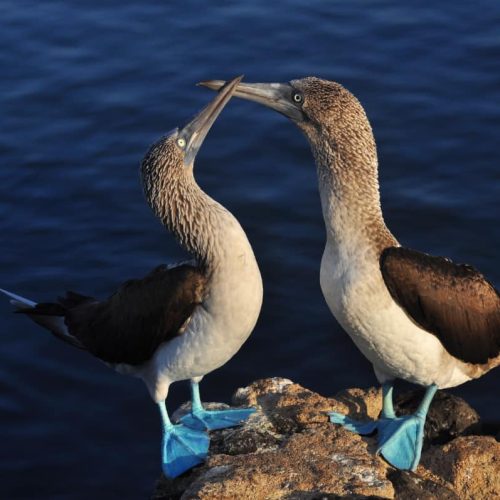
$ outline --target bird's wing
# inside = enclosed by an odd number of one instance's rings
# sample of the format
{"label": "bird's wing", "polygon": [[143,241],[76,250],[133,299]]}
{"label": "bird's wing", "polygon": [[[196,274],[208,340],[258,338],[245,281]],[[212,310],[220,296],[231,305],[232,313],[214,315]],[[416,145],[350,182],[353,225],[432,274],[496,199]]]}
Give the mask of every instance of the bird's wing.
{"label": "bird's wing", "polygon": [[458,265],[442,257],[436,257],[405,248],[389,247],[382,252],[380,263],[383,278],[392,297],[415,323],[438,338],[449,353],[462,361],[477,364],[486,362],[500,353],[500,294],[484,277],[479,271],[469,265]]}
{"label": "bird's wing", "polygon": [[190,265],[184,264],[174,267],[159,266],[144,278],[125,282],[116,292],[105,301],[101,301],[71,292],[54,304],[38,304],[34,309],[22,311],[33,317],[39,314],[48,314],[64,316],[69,335],[77,341],[80,346],[105,362],[116,364],[122,363],[137,365],[149,360],[160,344],[182,334],[196,306],[202,302],[206,286],[206,277],[201,270]]}

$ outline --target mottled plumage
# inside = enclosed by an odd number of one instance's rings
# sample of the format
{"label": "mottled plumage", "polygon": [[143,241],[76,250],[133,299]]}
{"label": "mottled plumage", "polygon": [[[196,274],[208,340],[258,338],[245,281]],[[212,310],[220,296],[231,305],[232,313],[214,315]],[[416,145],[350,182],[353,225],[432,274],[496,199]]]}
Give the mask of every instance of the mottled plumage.
{"label": "mottled plumage", "polygon": [[[201,402],[198,384],[205,375],[226,363],[240,348],[253,330],[260,312],[263,296],[262,279],[253,251],[244,231],[234,216],[204,192],[195,181],[193,170],[195,157],[211,127],[241,81],[240,77],[230,82],[217,96],[182,129],[176,129],[155,143],[146,154],[141,165],[142,182],[145,196],[150,207],[194,259],[194,265],[185,264],[170,268],[161,265],[143,279],[128,281],[114,294],[104,301],[70,292],[57,302],[39,304],[4,290],[0,291],[9,297],[13,305],[56,336],[74,346],[86,350],[115,368],[118,372],[138,376],[144,381],[152,398],[158,405],[163,424],[162,467],[166,476],[175,477],[203,461],[208,453],[209,439],[204,430],[238,426],[253,413],[253,409],[205,411]],[[172,425],[164,402],[172,382],[191,379],[192,405],[190,413],[184,416],[180,424]]]}
{"label": "mottled plumage", "polygon": [[[376,376],[383,385],[383,409],[379,420],[366,423],[354,421],[347,416],[334,412],[330,413],[330,420],[360,434],[378,433],[378,450],[395,468],[415,470],[419,462],[423,441],[425,418],[436,389],[454,386],[481,375],[500,363],[498,320],[500,310],[498,295],[480,274],[469,267],[456,266],[445,260],[400,248],[398,242],[386,227],[381,210],[378,180],[378,163],[375,142],[369,121],[359,101],[340,84],[315,78],[305,78],[285,84],[239,84],[235,95],[261,103],[285,115],[301,129],[308,139],[317,165],[320,197],[326,232],[326,244],[321,263],[320,282],[324,297],[332,313],[360,350],[372,363]],[[397,417],[392,404],[393,380],[401,378],[427,387],[426,394],[414,415]],[[203,84],[216,90],[224,82],[210,81]]]}
{"label": "mottled plumage", "polygon": [[183,165],[183,151],[176,146],[177,135],[175,134],[159,141],[150,147],[141,164],[141,175],[143,188],[146,200],[155,214],[176,238],[183,247],[194,256],[200,265],[210,266],[217,258],[217,240],[214,228],[218,227],[221,219],[231,215],[226,209],[200,189],[194,177],[193,165]]}

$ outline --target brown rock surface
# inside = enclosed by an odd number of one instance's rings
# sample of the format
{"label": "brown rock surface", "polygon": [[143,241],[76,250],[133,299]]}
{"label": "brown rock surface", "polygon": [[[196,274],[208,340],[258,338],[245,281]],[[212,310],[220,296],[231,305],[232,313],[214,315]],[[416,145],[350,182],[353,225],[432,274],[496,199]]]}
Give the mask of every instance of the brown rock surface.
{"label": "brown rock surface", "polygon": [[[260,380],[237,391],[232,402],[238,406],[254,406],[257,411],[244,426],[212,432],[210,452],[207,462],[174,480],[160,478],[153,498],[167,500],[180,499],[221,500],[226,499],[287,500],[298,499],[303,500],[345,498],[450,499],[464,498],[471,499],[500,497],[500,443],[487,436],[455,437],[477,428],[478,416],[463,400],[444,394],[432,405],[427,435],[427,450],[416,473],[397,471],[375,454],[376,438],[359,436],[329,422],[327,412],[334,410],[364,420],[377,417],[381,409],[381,394],[379,389],[349,389],[332,398],[326,398],[286,379],[275,378]],[[410,411],[420,398],[420,393],[400,398],[400,411]],[[434,445],[457,437],[447,444]]]}
{"label": "brown rock surface", "polygon": [[436,475],[444,479],[457,494],[461,498],[473,500],[494,499],[500,498],[500,444],[493,436],[466,436],[459,437],[444,445],[432,448],[423,454],[420,467],[427,469]]}

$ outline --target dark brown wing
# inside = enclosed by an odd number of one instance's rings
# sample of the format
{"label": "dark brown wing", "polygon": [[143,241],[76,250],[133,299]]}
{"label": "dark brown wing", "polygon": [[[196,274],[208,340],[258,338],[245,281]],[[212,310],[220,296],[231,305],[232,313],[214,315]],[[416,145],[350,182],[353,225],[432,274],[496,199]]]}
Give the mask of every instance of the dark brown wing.
{"label": "dark brown wing", "polygon": [[190,317],[195,307],[202,302],[207,279],[202,271],[192,266],[183,264],[172,268],[159,266],[143,279],[131,280],[123,284],[117,292],[104,301],[99,301],[95,299],[70,292],[56,304],[38,304],[35,309],[22,311],[31,315],[46,314],[63,316],[69,333],[79,345],[105,362],[138,365],[148,360],[161,343],[169,340],[182,333],[183,327]]}
{"label": "dark brown wing", "polygon": [[432,256],[405,248],[390,247],[383,251],[380,260],[381,270],[385,283],[393,298],[415,323],[432,334],[436,335],[449,353],[465,362],[483,364],[500,353],[500,294],[483,276],[480,272],[468,265],[458,265],[445,258]]}

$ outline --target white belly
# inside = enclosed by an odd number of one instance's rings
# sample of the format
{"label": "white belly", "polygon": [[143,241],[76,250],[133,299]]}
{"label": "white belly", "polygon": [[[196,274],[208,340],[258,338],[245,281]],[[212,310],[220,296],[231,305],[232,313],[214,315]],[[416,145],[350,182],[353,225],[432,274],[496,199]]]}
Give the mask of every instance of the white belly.
{"label": "white belly", "polygon": [[166,399],[170,383],[177,381],[201,377],[223,365],[233,357],[247,339],[254,328],[261,309],[263,294],[262,279],[252,250],[245,237],[240,248],[233,246],[231,252],[233,259],[227,258],[211,277],[209,294],[204,303],[196,308],[184,333],[176,338],[161,345],[155,353],[151,361],[144,365],[138,374],[145,382],[154,400],[159,401]]}
{"label": "white belly", "polygon": [[450,356],[436,337],[417,326],[393,300],[384,284],[377,260],[371,254],[361,255],[355,260],[351,254],[348,263],[327,245],[321,262],[320,282],[325,299],[333,315],[363,353],[371,362],[380,381],[396,378],[427,386],[434,383],[442,388],[458,385],[470,379],[461,368],[462,363]]}

